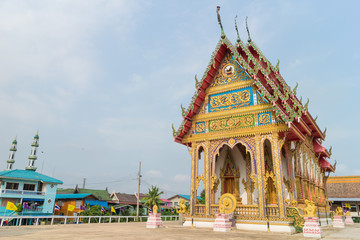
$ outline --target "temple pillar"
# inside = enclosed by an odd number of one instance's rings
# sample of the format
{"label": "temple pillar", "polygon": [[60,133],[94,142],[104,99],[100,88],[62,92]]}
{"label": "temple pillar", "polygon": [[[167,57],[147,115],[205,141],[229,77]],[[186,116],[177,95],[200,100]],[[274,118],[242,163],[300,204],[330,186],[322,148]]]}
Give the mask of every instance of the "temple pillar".
{"label": "temple pillar", "polygon": [[205,143],[204,154],[204,179],[205,199],[205,211],[206,215],[210,215],[211,207],[211,202],[210,200],[211,192],[210,181],[211,183],[210,177],[211,179],[211,175],[210,158],[211,160],[210,153],[210,141],[207,140]]}
{"label": "temple pillar", "polygon": [[196,186],[197,168],[197,146],[194,142],[192,145],[192,147],[189,151],[192,160],[191,161],[191,187],[190,206],[190,215],[193,216],[195,212],[196,194]]}
{"label": "temple pillar", "polygon": [[301,185],[301,181],[300,176],[295,176],[296,192],[296,198],[294,199],[298,200],[302,200],[302,194]]}
{"label": "temple pillar", "polygon": [[258,197],[258,201],[259,213],[260,217],[264,217],[265,215],[265,194],[263,184],[263,177],[265,174],[264,161],[264,157],[262,153],[261,155],[261,139],[260,135],[256,135],[255,138],[255,150],[256,158],[255,156],[256,164],[256,171],[257,179]]}
{"label": "temple pillar", "polygon": [[273,136],[272,149],[272,153],[274,168],[274,173],[276,177],[276,190],[278,199],[278,203],[280,215],[281,218],[285,218],[285,213],[286,213],[285,209],[284,194],[284,184],[282,183],[283,179],[282,169],[281,164],[281,147],[279,141],[278,133],[274,133]]}

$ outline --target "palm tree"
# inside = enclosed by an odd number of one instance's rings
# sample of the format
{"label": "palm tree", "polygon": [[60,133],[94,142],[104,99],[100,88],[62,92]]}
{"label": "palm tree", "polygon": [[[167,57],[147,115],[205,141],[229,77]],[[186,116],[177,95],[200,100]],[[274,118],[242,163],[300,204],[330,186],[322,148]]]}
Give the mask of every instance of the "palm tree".
{"label": "palm tree", "polygon": [[164,193],[163,191],[160,192],[159,188],[155,186],[152,185],[151,188],[148,189],[147,197],[145,197],[141,200],[145,202],[145,205],[149,207],[149,208],[153,208],[154,205],[157,205],[159,208],[159,204],[162,202],[160,198],[160,195]]}

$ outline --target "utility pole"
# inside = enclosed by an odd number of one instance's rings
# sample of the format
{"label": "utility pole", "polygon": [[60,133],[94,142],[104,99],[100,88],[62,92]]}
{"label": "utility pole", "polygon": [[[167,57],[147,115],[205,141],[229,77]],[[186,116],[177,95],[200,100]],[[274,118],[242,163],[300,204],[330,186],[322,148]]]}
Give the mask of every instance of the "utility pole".
{"label": "utility pole", "polygon": [[83,178],[83,187],[81,188],[85,189],[86,178]]}
{"label": "utility pole", "polygon": [[136,220],[138,223],[139,219],[139,207],[140,195],[139,197],[140,191],[141,173],[141,161],[139,161],[139,165],[138,180],[138,186],[137,201],[137,205]]}

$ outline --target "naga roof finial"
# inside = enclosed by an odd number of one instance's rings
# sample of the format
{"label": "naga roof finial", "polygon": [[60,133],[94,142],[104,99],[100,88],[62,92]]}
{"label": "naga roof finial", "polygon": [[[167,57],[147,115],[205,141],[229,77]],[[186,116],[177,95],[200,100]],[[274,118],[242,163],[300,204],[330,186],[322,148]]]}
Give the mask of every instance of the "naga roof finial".
{"label": "naga roof finial", "polygon": [[195,87],[198,88],[200,87],[200,83],[198,79],[197,80],[197,75],[195,75]]}
{"label": "naga roof finial", "polygon": [[237,41],[238,42],[240,42],[240,38],[238,29],[237,24],[237,20],[236,22],[237,16],[236,14],[235,21],[235,27],[237,34],[237,38],[238,36]]}
{"label": "naga roof finial", "polygon": [[175,127],[174,129],[174,124],[172,124],[173,136],[175,136],[176,132]]}
{"label": "naga roof finial", "polygon": [[279,68],[280,60],[278,59],[276,66],[277,71],[279,72]]}
{"label": "naga roof finial", "polygon": [[316,123],[316,121],[318,117],[317,114],[314,120]]}
{"label": "naga roof finial", "polygon": [[220,14],[219,15],[220,7],[221,6],[217,6],[217,14],[218,22],[221,28],[221,33],[222,31],[221,37],[225,37],[225,35],[221,21]]}
{"label": "naga roof finial", "polygon": [[332,154],[332,146],[330,146],[329,153],[330,157]]}
{"label": "naga roof finial", "polygon": [[296,95],[297,87],[298,87],[298,83],[296,83],[296,85],[293,90],[294,95]]}
{"label": "naga roof finial", "polygon": [[250,44],[251,40],[251,39],[249,30],[247,21],[248,17],[246,15],[246,27],[248,35],[248,41]]}
{"label": "naga roof finial", "polygon": [[307,111],[308,110],[309,98],[308,98],[306,103],[304,107]]}
{"label": "naga roof finial", "polygon": [[326,137],[327,128],[326,127],[323,133],[324,136]]}
{"label": "naga roof finial", "polygon": [[185,115],[185,111],[186,113],[185,109],[181,103],[182,116],[184,117]]}

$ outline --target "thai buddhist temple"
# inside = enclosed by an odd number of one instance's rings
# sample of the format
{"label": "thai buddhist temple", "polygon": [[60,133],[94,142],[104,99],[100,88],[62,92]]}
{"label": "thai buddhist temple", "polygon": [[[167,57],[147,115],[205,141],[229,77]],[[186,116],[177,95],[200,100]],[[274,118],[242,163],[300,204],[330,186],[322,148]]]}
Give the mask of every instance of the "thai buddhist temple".
{"label": "thai buddhist temple", "polygon": [[[335,168],[328,162],[332,152],[323,147],[326,131],[321,130],[309,110],[309,100],[304,104],[296,93],[297,84],[293,89],[288,85],[280,74],[279,63],[274,67],[251,38],[248,27],[248,39],[245,43],[239,35],[235,20],[237,39],[235,43],[230,42],[223,29],[218,9],[218,19],[221,30],[219,42],[201,79],[195,78],[195,93],[188,108],[182,108],[182,122],[177,131],[173,126],[174,141],[187,147],[191,156],[191,191],[190,208],[184,217],[184,226],[212,227],[215,219],[215,214],[219,213],[219,198],[226,193],[232,194],[236,200],[236,208],[232,215],[237,229],[249,229],[267,231],[294,232],[294,217],[287,211],[290,206],[304,206],[305,200],[313,201],[318,208],[321,221],[325,224],[330,217],[325,188],[327,172],[334,172]],[[205,190],[205,204],[200,204],[196,201],[201,184]]]}

